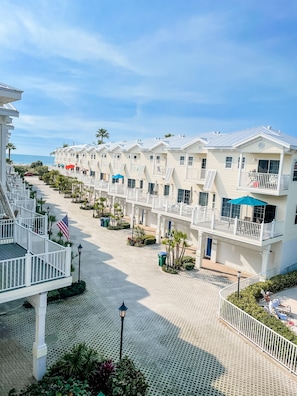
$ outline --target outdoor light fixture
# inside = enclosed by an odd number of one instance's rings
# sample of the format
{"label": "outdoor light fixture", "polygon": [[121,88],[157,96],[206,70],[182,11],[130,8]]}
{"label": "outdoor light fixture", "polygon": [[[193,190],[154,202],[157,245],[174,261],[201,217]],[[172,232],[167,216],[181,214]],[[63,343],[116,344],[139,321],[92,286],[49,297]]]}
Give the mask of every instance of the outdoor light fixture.
{"label": "outdoor light fixture", "polygon": [[241,271],[239,271],[237,272],[238,284],[237,296],[239,299],[240,295],[240,285]]}
{"label": "outdoor light fixture", "polygon": [[81,244],[79,244],[78,249],[79,261],[78,276],[78,283],[80,283],[80,272],[81,256],[82,250],[83,248]]}
{"label": "outdoor light fixture", "polygon": [[119,313],[121,320],[121,330],[120,347],[120,361],[122,357],[122,353],[123,337],[123,328],[124,320],[126,313],[126,312],[128,308],[125,306],[124,302],[124,300],[122,304],[119,308]]}
{"label": "outdoor light fixture", "polygon": [[49,205],[47,208],[47,214],[49,217],[50,210]]}

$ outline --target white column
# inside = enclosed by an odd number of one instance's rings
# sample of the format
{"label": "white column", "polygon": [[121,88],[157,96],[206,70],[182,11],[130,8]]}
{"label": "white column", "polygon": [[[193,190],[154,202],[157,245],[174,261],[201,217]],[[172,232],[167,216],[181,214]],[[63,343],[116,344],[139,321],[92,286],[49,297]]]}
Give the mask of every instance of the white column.
{"label": "white column", "polygon": [[203,232],[202,231],[198,231],[197,249],[196,252],[196,268],[200,269],[202,265],[203,253],[203,240],[204,240],[203,236]]}
{"label": "white column", "polygon": [[265,280],[268,276],[268,267],[269,259],[270,255],[271,245],[268,245],[264,250],[263,248],[262,255],[262,261],[261,274]]}
{"label": "white column", "polygon": [[38,295],[28,297],[28,301],[34,306],[35,310],[35,316],[36,320],[35,327],[35,340],[33,344],[33,375],[38,381],[42,379],[46,371],[47,346],[45,343],[45,325],[47,302],[47,291]]}
{"label": "white column", "polygon": [[161,214],[158,214],[157,220],[156,237],[156,243],[160,243],[161,241],[161,221],[162,217]]}

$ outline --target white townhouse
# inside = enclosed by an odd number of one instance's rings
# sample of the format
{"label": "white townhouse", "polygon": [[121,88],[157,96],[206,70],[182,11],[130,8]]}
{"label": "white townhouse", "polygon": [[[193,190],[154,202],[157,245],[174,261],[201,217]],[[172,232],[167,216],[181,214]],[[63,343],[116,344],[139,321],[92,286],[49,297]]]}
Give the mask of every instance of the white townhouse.
{"label": "white townhouse", "polygon": [[42,378],[46,370],[47,346],[45,342],[45,326],[47,302],[47,292],[69,285],[73,282],[70,271],[71,261],[71,247],[65,248],[49,240],[48,235],[48,220],[46,216],[35,212],[36,204],[35,199],[30,198],[30,191],[20,177],[14,172],[14,168],[6,163],[6,146],[10,139],[10,131],[14,129],[12,123],[12,117],[18,117],[18,112],[12,103],[21,99],[22,91],[4,84],[0,83],[0,147],[1,151],[0,158],[0,305],[5,311],[8,302],[26,298],[35,309],[35,339],[32,350],[33,360],[32,374],[38,381]]}
{"label": "white townhouse", "polygon": [[[60,172],[76,177],[93,190],[93,199],[99,196],[105,196],[110,204],[122,203],[124,214],[136,219],[136,224],[143,224],[155,228],[158,243],[174,228],[186,232],[190,242],[196,249],[197,266],[200,266],[204,257],[221,264],[253,274],[262,274],[265,278],[297,268],[297,251],[295,247],[297,240],[297,138],[287,135],[268,127],[261,126],[231,133],[212,132],[189,137],[183,135],[171,137],[109,143],[90,147],[76,146],[57,149],[55,153],[55,163],[60,165]],[[66,171],[67,165],[74,166]]]}

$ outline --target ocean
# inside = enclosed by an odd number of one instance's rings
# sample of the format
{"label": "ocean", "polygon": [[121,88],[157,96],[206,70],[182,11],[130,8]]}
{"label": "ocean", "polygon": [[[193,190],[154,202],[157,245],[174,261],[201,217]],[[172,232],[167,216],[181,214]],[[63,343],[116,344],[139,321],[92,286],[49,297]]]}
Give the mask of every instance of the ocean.
{"label": "ocean", "polygon": [[50,166],[54,164],[54,157],[52,156],[33,155],[15,154],[14,154],[11,151],[10,157],[14,164],[19,165],[31,165],[33,162],[40,161],[46,166]]}

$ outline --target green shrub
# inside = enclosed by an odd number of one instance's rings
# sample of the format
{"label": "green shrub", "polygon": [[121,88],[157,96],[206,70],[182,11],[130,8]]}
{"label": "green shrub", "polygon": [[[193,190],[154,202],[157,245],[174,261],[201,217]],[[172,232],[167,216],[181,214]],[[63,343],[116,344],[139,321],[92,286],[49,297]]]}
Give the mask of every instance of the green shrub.
{"label": "green shrub", "polygon": [[178,274],[178,270],[175,269],[171,267],[167,267],[166,265],[163,265],[162,268],[163,271],[170,274]]}
{"label": "green shrub", "polygon": [[185,262],[187,263],[183,263],[183,268],[187,270],[191,270],[194,269],[195,265],[194,263],[189,263]]}
{"label": "green shrub", "polygon": [[143,239],[143,244],[146,245],[154,244],[156,243],[156,239],[155,236],[151,235],[145,235]]}
{"label": "green shrub", "polygon": [[195,257],[189,256],[184,256],[182,259],[182,264],[187,263],[195,263],[196,259]]}
{"label": "green shrub", "polygon": [[48,302],[51,302],[64,299],[78,295],[82,294],[85,290],[86,288],[86,284],[85,282],[81,280],[82,281],[73,283],[69,286],[55,290],[49,292],[48,295]]}
{"label": "green shrub", "polygon": [[115,367],[115,370],[109,378],[110,383],[112,391],[111,396],[145,396],[148,385],[142,372],[136,369],[134,363],[127,357],[125,357],[117,363]]}
{"label": "green shrub", "polygon": [[230,295],[227,300],[239,308],[276,332],[285,338],[297,344],[297,335],[290,330],[284,323],[264,310],[258,303],[260,298],[262,298],[261,290],[268,291],[275,293],[279,292],[285,289],[291,288],[297,286],[297,270],[296,270],[286,274],[274,276],[268,280],[251,285],[240,291],[240,298],[237,297],[237,292]]}

